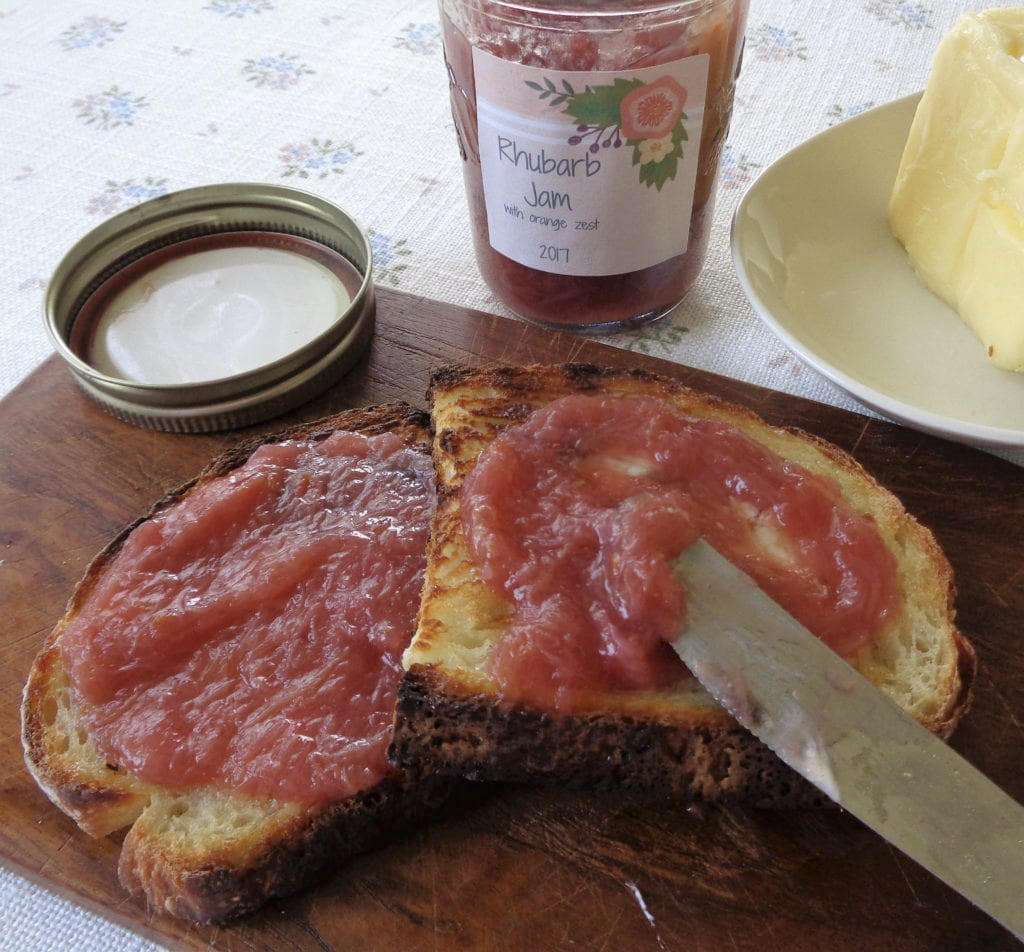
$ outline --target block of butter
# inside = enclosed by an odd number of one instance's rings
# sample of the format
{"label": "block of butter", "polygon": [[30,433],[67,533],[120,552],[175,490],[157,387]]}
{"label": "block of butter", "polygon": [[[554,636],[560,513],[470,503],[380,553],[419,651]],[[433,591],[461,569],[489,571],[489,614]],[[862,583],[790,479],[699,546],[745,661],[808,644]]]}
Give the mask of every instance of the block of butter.
{"label": "block of butter", "polygon": [[958,312],[983,343],[992,364],[1005,370],[1024,372],[1024,60],[1024,8],[1000,8],[963,16],[938,47],[927,86],[911,128],[889,206],[889,223],[923,281]]}

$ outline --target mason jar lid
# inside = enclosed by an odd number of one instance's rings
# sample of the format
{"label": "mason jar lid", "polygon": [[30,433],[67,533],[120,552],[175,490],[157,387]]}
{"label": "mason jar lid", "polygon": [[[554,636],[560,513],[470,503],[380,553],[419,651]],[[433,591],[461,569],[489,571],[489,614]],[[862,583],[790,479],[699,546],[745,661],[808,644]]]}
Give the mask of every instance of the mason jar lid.
{"label": "mason jar lid", "polygon": [[80,387],[110,413],[131,423],[171,432],[208,432],[252,424],[280,414],[308,400],[341,378],[364,352],[372,337],[374,318],[372,256],[368,238],[345,211],[318,196],[292,188],[264,184],[242,183],[198,187],[157,197],[110,218],[76,243],[59,263],[45,294],[45,319],[50,338]]}

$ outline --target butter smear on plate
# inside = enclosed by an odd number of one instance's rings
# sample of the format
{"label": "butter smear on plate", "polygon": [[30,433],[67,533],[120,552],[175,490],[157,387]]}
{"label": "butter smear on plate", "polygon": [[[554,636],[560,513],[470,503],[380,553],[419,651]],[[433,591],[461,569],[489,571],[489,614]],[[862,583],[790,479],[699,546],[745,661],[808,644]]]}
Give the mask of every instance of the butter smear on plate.
{"label": "butter smear on plate", "polygon": [[994,367],[1024,373],[1024,59],[1024,8],[1004,8],[963,15],[939,46],[926,87],[909,134],[891,198],[888,216],[893,233],[906,249],[916,271],[930,289],[952,306],[981,340]]}

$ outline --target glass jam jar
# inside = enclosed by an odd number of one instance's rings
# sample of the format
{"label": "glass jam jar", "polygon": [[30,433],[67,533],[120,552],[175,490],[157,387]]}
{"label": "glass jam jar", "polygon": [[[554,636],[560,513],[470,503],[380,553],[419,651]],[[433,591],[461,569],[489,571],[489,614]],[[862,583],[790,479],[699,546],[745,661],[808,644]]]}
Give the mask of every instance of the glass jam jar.
{"label": "glass jam jar", "polygon": [[462,157],[478,266],[489,288],[518,315],[545,326],[591,333],[620,330],[660,318],[683,298],[701,271],[710,229],[716,179],[729,122],[749,0],[529,0],[439,0],[455,125]]}

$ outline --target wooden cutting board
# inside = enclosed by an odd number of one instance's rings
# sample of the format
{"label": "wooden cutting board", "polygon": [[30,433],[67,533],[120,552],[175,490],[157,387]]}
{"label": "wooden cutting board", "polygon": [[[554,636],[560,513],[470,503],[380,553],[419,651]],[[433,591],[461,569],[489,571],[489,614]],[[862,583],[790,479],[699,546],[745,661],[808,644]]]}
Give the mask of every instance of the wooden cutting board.
{"label": "wooden cutting board", "polygon": [[[166,490],[192,476],[237,435],[164,436],[114,421],[83,397],[53,357],[2,402],[0,419],[0,746],[0,859],[24,875],[170,947],[229,949],[606,949],[965,950],[1016,948],[1008,934],[854,820],[838,811],[798,812],[752,811],[670,803],[633,804],[556,789],[469,785],[434,823],[350,863],[329,883],[226,928],[197,929],[147,912],[143,904],[127,898],[116,882],[117,839],[91,840],[47,802],[24,771],[18,735],[20,692],[31,661],[91,558],[121,526],[143,512]],[[381,290],[377,337],[368,358],[335,390],[292,415],[305,420],[347,407],[402,398],[422,406],[428,368],[452,360],[474,363],[580,360],[659,371],[752,408],[773,423],[803,427],[850,451],[936,533],[957,571],[960,625],[976,643],[981,665],[974,708],[952,741],[955,747],[1018,800],[1024,800],[1024,664],[1019,633],[1024,612],[1024,470],[988,455],[873,419],[493,316]]]}

